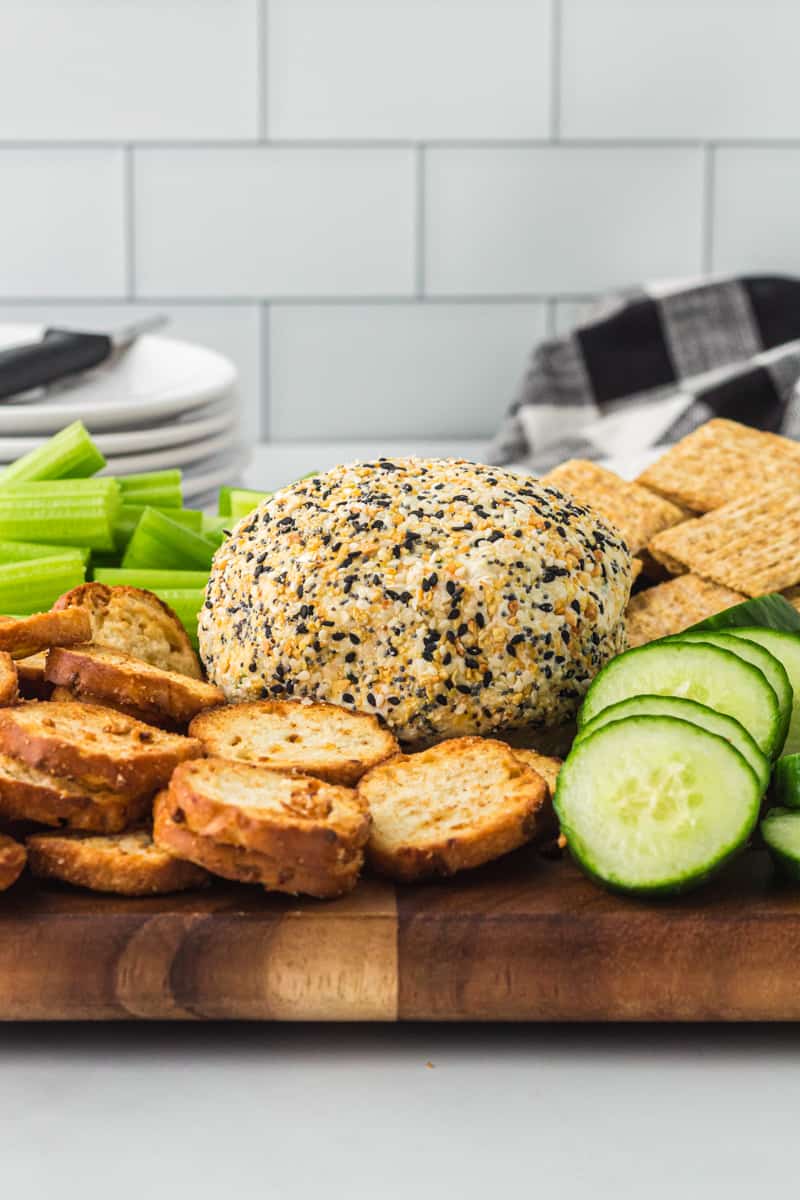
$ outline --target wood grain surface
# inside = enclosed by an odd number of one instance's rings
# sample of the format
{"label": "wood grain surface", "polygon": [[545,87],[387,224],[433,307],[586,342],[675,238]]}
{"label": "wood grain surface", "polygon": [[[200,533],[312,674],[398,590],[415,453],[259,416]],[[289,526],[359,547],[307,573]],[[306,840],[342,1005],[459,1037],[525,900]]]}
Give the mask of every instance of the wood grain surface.
{"label": "wood grain surface", "polygon": [[448,882],[401,888],[373,879],[364,880],[352,895],[335,902],[300,901],[264,895],[259,889],[220,883],[208,891],[142,900],[118,899],[26,880],[0,897],[0,1020],[235,1019],[294,1020],[714,1021],[800,1020],[800,891],[777,883],[765,854],[749,852],[708,888],[680,899],[645,903],[608,895],[587,880],[567,861],[547,861],[529,849]]}

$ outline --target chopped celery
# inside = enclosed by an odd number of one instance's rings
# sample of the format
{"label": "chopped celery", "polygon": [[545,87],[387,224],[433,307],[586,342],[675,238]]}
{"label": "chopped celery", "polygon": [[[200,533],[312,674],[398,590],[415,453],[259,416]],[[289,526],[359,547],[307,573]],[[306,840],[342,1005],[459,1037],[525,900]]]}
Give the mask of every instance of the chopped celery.
{"label": "chopped celery", "polygon": [[25,541],[40,541],[52,544],[87,547],[99,550],[110,550],[114,548],[113,527],[119,507],[119,489],[115,479],[75,479],[46,482],[24,482],[0,487],[0,540]]}
{"label": "chopped celery", "polygon": [[84,478],[92,475],[105,466],[106,460],[95,445],[82,422],[77,420],[60,431],[41,446],[16,460],[0,472],[0,488],[19,483],[26,482]]}
{"label": "chopped celery", "polygon": [[171,588],[154,588],[155,593],[174,611],[189,635],[196,649],[197,646],[197,631],[198,617],[206,596],[204,588],[197,589]]}
{"label": "chopped celery", "polygon": [[[116,550],[122,554],[146,508],[150,507],[161,508],[157,506],[122,503],[120,507],[114,529]],[[199,510],[172,508],[166,508],[161,510],[172,520],[185,527],[199,532],[202,527],[203,513]]]}
{"label": "chopped celery", "polygon": [[0,564],[0,612],[10,612],[24,615],[49,610],[59,596],[84,582],[85,572],[82,563],[68,552],[62,556],[28,560],[23,562]]}
{"label": "chopped celery", "polygon": [[202,519],[201,530],[204,534],[222,532],[226,534],[230,531],[231,525],[230,517],[222,517],[211,514],[203,513]]}
{"label": "chopped celery", "polygon": [[123,504],[133,504],[166,508],[180,508],[182,504],[182,471],[177,469],[144,473],[118,477]]}
{"label": "chopped celery", "polygon": [[129,569],[99,568],[94,571],[94,579],[110,586],[128,586],[142,588],[157,592],[162,588],[185,589],[204,589],[208,581],[208,572],[202,571],[155,569]]}
{"label": "chopped celery", "polygon": [[160,510],[146,507],[129,542],[122,561],[122,567],[128,569],[136,568],[210,570],[214,549],[204,535],[186,528]]}
{"label": "chopped celery", "polygon": [[237,520],[246,515],[274,493],[249,489],[230,487],[221,487],[219,495],[218,510],[219,516]]}
{"label": "chopped celery", "polygon": [[27,560],[69,555],[74,557],[85,566],[89,563],[90,551],[88,547],[70,547],[62,545],[16,541],[1,541],[0,546],[0,563],[22,562]]}

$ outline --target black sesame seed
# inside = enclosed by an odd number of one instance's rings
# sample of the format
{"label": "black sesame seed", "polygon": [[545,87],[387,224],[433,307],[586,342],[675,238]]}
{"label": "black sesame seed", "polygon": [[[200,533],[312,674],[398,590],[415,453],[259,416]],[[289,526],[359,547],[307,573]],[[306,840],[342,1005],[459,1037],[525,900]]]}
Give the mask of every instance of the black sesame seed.
{"label": "black sesame seed", "polygon": [[350,663],[356,661],[357,655],[355,651],[350,651],[345,657],[345,662]]}

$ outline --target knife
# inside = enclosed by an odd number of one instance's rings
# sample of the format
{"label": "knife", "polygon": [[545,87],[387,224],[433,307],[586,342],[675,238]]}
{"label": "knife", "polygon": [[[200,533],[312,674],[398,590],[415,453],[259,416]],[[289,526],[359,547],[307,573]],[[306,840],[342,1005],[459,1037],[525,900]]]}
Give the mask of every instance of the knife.
{"label": "knife", "polygon": [[83,332],[61,328],[47,328],[40,340],[0,351],[0,399],[6,399],[17,394],[45,386],[108,362],[128,348],[142,334],[162,327],[168,319],[162,315],[154,315],[131,323],[114,332],[106,334]]}

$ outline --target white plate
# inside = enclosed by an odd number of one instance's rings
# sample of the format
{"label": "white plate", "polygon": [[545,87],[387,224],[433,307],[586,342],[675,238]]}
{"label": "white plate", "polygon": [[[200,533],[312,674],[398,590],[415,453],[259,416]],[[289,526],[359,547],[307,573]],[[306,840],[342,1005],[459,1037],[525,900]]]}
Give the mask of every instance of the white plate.
{"label": "white plate", "polygon": [[[181,445],[220,433],[236,426],[240,412],[234,396],[201,409],[196,414],[190,413],[164,424],[156,424],[145,429],[125,432],[93,435],[93,439],[101,452],[107,456],[141,453],[152,450]],[[0,463],[8,463],[42,445],[47,441],[47,437],[0,437]]]}
{"label": "white plate", "polygon": [[[238,373],[232,363],[217,352],[196,345],[158,336],[143,336],[126,351],[114,365],[85,375],[66,385],[0,403],[0,434],[52,434],[73,420],[81,419],[91,431],[116,431],[148,425],[157,420],[203,406],[235,391]],[[0,325],[0,349],[36,340],[42,335],[42,325]]]}
{"label": "white plate", "polygon": [[136,455],[129,455],[108,458],[106,467],[101,475],[123,475],[174,468],[186,468],[212,456],[228,455],[236,446],[238,437],[237,430],[231,429],[215,437],[202,439],[189,445]]}

